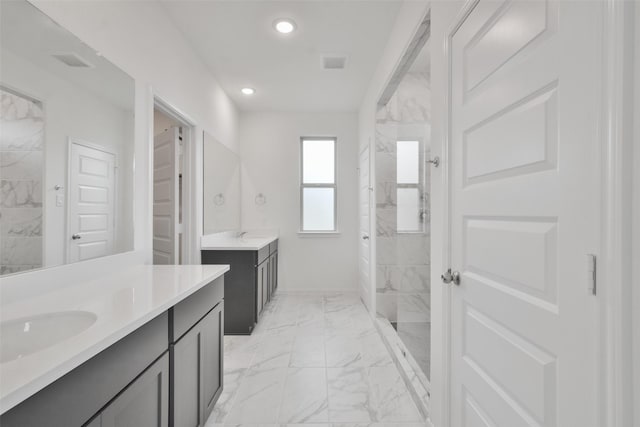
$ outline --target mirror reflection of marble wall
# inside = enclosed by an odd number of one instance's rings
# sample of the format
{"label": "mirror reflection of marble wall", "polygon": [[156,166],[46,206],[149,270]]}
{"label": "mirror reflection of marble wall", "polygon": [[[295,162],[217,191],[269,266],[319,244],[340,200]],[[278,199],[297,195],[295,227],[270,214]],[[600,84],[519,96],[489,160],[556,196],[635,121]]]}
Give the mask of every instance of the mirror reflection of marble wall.
{"label": "mirror reflection of marble wall", "polygon": [[43,259],[43,214],[42,186],[44,165],[43,160],[44,128],[43,108],[40,102],[13,93],[5,88],[0,87],[0,160],[0,235],[2,242],[0,246],[0,275],[41,267]]}
{"label": "mirror reflection of marble wall", "polygon": [[133,214],[134,80],[25,0],[0,2],[0,164],[0,275],[47,267],[109,255],[133,249]]}
{"label": "mirror reflection of marble wall", "polygon": [[204,222],[203,226],[204,234],[208,234],[226,231],[236,230],[240,229],[240,206],[241,202],[240,187],[240,161],[238,155],[216,140],[210,135],[205,132],[203,137],[204,179],[203,185],[204,193],[203,203],[204,213],[203,218]]}

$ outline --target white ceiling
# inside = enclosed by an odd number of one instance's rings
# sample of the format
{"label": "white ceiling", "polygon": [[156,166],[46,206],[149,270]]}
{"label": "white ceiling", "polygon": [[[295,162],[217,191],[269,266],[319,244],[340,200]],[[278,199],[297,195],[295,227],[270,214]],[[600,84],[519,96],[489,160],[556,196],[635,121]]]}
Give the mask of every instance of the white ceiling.
{"label": "white ceiling", "polygon": [[[220,1],[160,0],[174,21],[239,108],[244,111],[356,111],[379,60],[401,3],[397,0],[295,1]],[[348,59],[345,70],[326,70],[322,68],[322,54],[346,55]],[[291,18],[297,23],[297,31],[288,35],[277,34],[272,28],[273,21],[282,17]],[[241,94],[240,89],[246,86],[256,88],[256,94],[250,97]]]}

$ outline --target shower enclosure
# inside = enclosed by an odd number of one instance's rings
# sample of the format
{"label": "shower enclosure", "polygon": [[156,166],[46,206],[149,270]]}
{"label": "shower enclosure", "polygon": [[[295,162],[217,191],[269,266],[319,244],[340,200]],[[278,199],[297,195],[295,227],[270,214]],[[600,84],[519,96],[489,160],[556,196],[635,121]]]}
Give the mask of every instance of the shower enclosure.
{"label": "shower enclosure", "polygon": [[430,107],[430,76],[428,64],[428,52],[425,47],[411,67],[406,70],[390,96],[378,105],[376,121],[375,168],[376,200],[376,308],[379,322],[391,327],[402,356],[413,371],[408,376],[418,377],[428,393],[430,369],[430,197],[429,191],[431,114]]}

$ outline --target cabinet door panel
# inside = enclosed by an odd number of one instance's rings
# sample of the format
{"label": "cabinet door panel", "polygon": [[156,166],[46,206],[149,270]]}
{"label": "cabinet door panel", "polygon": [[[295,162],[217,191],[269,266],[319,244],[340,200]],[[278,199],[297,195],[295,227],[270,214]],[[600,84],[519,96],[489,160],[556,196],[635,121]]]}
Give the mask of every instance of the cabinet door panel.
{"label": "cabinet door panel", "polygon": [[263,265],[264,265],[264,269],[263,290],[263,307],[264,305],[265,307],[268,302],[269,294],[269,281],[270,283],[269,277],[270,267],[269,269],[270,263],[268,259]]}
{"label": "cabinet door panel", "polygon": [[257,281],[256,286],[257,290],[256,307],[256,312],[258,318],[262,312],[263,304],[263,293],[264,271],[264,263],[257,267]]}
{"label": "cabinet door panel", "polygon": [[204,391],[204,420],[206,420],[211,412],[222,390],[223,384],[223,353],[222,355],[224,333],[223,328],[223,303],[214,308],[202,321],[202,333],[203,337],[202,344],[202,379]]}
{"label": "cabinet door panel", "polygon": [[273,276],[272,293],[274,293],[277,288],[278,284],[278,252],[275,252],[273,255],[274,262],[273,263],[274,271]]}
{"label": "cabinet door panel", "polygon": [[150,367],[137,379],[131,384],[109,405],[101,412],[101,427],[168,427],[168,388],[169,362],[167,352],[161,358]]}
{"label": "cabinet door panel", "polygon": [[220,303],[213,309],[179,340],[172,348],[174,376],[173,403],[173,427],[203,427],[222,391],[223,385],[223,367],[224,307],[224,303]]}
{"label": "cabinet door panel", "polygon": [[273,297],[273,295],[275,291],[276,284],[277,266],[277,257],[276,253],[275,253],[271,255],[270,260],[271,267],[270,268],[270,293]]}
{"label": "cabinet door panel", "polygon": [[201,378],[201,365],[200,358],[202,342],[202,333],[200,324],[196,324],[193,328],[182,337],[173,347],[173,367],[174,371],[173,408],[174,426],[187,427],[198,427],[203,425],[201,402],[202,389]]}

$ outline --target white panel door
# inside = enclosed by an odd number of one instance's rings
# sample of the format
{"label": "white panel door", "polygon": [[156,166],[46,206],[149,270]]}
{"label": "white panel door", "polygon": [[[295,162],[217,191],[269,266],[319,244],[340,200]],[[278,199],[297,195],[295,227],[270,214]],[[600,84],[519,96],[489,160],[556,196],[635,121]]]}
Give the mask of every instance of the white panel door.
{"label": "white panel door", "polygon": [[74,262],[81,261],[112,254],[114,249],[115,195],[115,155],[97,148],[72,142],[70,146],[69,168],[68,217],[68,262]]}
{"label": "white panel door", "polygon": [[359,193],[360,227],[359,274],[361,291],[361,295],[366,305],[370,310],[371,298],[370,256],[371,252],[370,243],[370,166],[369,148],[368,146],[360,152],[359,169]]}
{"label": "white panel door", "polygon": [[450,146],[451,266],[461,274],[461,284],[452,288],[451,325],[451,421],[453,426],[532,426],[585,427],[597,425],[597,335],[596,298],[588,288],[586,254],[595,253],[598,237],[597,127],[601,21],[600,2],[548,1],[479,1],[451,38],[451,137]]}
{"label": "white panel door", "polygon": [[153,264],[176,264],[178,256],[178,250],[179,240],[178,236],[179,206],[178,200],[179,190],[178,170],[179,148],[179,128],[171,128],[154,137],[154,156],[153,217]]}

